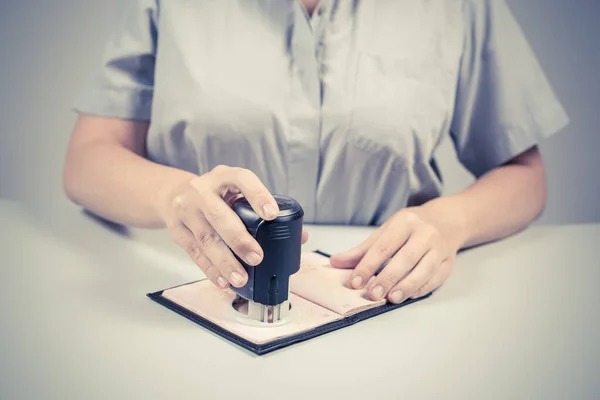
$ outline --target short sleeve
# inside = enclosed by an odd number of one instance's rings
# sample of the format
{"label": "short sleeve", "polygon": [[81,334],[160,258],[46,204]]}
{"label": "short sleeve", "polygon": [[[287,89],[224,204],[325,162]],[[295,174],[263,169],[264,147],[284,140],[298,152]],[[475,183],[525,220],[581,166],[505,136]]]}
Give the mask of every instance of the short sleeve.
{"label": "short sleeve", "polygon": [[455,107],[450,132],[459,160],[476,178],[506,162],[564,128],[569,123],[569,119],[548,81],[536,57],[515,18],[504,0],[465,0],[464,12],[466,24],[463,54],[458,79]]}
{"label": "short sleeve", "polygon": [[150,121],[151,117],[154,81],[155,58],[157,45],[157,0],[121,0],[115,26],[105,47],[102,59],[102,64],[91,85],[75,103],[75,111],[79,113],[97,115],[125,119]]}

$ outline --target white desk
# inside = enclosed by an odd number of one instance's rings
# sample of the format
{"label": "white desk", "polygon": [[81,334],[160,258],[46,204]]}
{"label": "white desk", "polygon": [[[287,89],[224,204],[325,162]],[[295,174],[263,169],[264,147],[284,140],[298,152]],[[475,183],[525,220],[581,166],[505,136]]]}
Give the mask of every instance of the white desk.
{"label": "white desk", "polygon": [[[136,232],[132,238],[117,234],[77,211],[59,224],[40,222],[12,203],[0,202],[0,252],[2,256],[0,370],[0,399],[159,399],[218,398],[257,399],[281,398],[402,399],[550,399],[600,399],[600,229],[599,225],[532,228],[507,240],[459,254],[455,271],[445,286],[427,300],[262,357],[254,356],[149,300],[144,294],[202,277],[164,232]],[[309,227],[311,238],[307,247],[336,252],[354,244],[370,232],[363,228]]]}

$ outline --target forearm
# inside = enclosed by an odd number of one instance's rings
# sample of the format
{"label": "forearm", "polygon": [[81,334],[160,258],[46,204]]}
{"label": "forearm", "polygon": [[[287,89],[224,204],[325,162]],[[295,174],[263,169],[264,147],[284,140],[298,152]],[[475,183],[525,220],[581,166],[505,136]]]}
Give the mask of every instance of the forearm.
{"label": "forearm", "polygon": [[191,179],[194,175],[180,170],[156,164],[117,144],[111,143],[83,143],[76,149],[71,149],[68,156],[64,174],[65,191],[71,200],[97,215],[114,222],[135,227],[150,228],[161,228],[165,225],[157,211],[156,204],[162,188],[168,185],[175,185]]}
{"label": "forearm", "polygon": [[546,186],[544,169],[537,149],[532,149],[506,165],[496,168],[480,178],[471,186],[459,194],[438,198],[424,205],[428,209],[445,221],[447,226],[451,226],[459,248],[469,247],[504,238],[525,228],[540,215],[544,208],[546,200]]}

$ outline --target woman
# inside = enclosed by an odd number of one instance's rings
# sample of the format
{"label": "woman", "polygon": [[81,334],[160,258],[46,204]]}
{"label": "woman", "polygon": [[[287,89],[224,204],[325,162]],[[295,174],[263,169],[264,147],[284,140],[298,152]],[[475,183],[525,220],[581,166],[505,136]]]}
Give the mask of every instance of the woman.
{"label": "woman", "polygon": [[[251,265],[260,263],[263,253],[228,206],[232,196],[243,194],[262,217],[271,220],[279,211],[270,193],[289,194],[302,204],[307,223],[378,225],[378,230],[362,244],[330,259],[334,267],[354,269],[349,284],[360,290],[381,266],[390,260],[367,288],[371,298],[398,302],[428,294],[448,278],[458,249],[506,237],[529,225],[542,211],[546,200],[545,173],[537,144],[569,122],[504,0],[399,1],[286,0],[254,1],[177,1],[137,0],[128,2],[108,44],[98,79],[77,107],[79,115],[68,151],[64,181],[66,193],[73,201],[107,219],[139,227],[166,227],[212,282],[222,287],[245,285],[247,276],[228,248]],[[460,160],[478,179],[459,195],[441,196],[441,177],[433,159],[433,152],[445,134],[450,134]]]}

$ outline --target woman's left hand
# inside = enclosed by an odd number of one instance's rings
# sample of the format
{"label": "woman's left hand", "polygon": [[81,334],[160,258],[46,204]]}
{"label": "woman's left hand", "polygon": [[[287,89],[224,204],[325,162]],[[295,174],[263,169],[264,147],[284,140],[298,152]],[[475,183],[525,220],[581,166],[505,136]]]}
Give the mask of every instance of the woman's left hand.
{"label": "woman's left hand", "polygon": [[[333,255],[330,260],[332,266],[339,268],[355,268],[350,277],[350,286],[356,289],[368,288],[369,297],[373,300],[379,300],[386,297],[392,303],[400,303],[410,298],[416,298],[424,296],[436,289],[446,280],[452,271],[453,263],[460,246],[460,228],[425,206],[407,208],[399,211],[368,238],[356,247],[344,253]],[[371,277],[387,262],[387,266],[370,282]]]}

